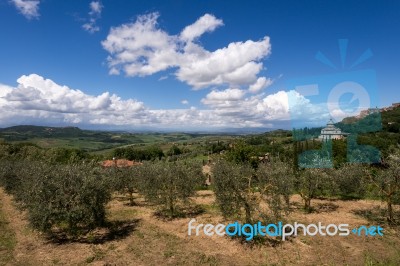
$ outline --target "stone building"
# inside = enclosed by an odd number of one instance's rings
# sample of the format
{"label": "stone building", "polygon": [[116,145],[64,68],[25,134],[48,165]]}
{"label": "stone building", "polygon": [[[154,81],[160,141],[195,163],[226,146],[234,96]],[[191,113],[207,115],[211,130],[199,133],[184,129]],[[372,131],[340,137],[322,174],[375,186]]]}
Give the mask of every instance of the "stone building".
{"label": "stone building", "polygon": [[335,127],[332,119],[330,119],[326,127],[321,130],[321,134],[320,135],[318,138],[319,140],[324,141],[336,139],[341,139],[348,135],[348,133],[343,133],[340,128]]}

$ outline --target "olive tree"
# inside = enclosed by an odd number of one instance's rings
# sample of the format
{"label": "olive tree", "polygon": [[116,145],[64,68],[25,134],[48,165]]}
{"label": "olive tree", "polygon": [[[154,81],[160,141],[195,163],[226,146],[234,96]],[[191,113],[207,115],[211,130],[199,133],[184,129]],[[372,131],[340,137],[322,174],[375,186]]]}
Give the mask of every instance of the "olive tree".
{"label": "olive tree", "polygon": [[257,181],[254,169],[248,164],[240,164],[223,160],[220,160],[213,166],[212,171],[214,177],[216,202],[219,206],[222,213],[225,218],[231,217],[242,216],[244,210],[244,219],[247,223],[251,223],[253,219],[253,214],[259,203],[259,196],[255,187]]}
{"label": "olive tree", "polygon": [[276,220],[280,219],[282,210],[289,211],[290,205],[290,197],[293,193],[294,185],[294,178],[291,166],[287,163],[278,160],[274,160],[267,164],[260,164],[258,169],[257,174],[259,181],[260,193],[263,195],[266,202],[267,203],[272,214],[267,216],[272,217]]}
{"label": "olive tree", "polygon": [[367,189],[367,181],[366,168],[361,164],[356,164],[346,163],[339,168],[335,170],[333,174],[334,178],[333,181],[335,186],[331,189],[336,189],[340,197],[346,199],[359,199],[364,197],[366,193]]}
{"label": "olive tree", "polygon": [[75,234],[79,233],[79,229],[90,229],[104,224],[105,220],[105,206],[111,198],[111,192],[106,184],[105,178],[96,164],[88,164],[54,165],[50,166],[44,163],[36,162],[25,169],[25,174],[33,177],[22,181],[22,188],[25,194],[21,198],[23,205],[27,210],[29,219],[33,227],[45,232],[52,232],[53,229],[62,229],[71,234]]}
{"label": "olive tree", "polygon": [[6,159],[0,160],[0,185],[3,186],[6,192],[12,194],[16,194],[19,189],[20,189],[21,185],[21,179],[19,173],[18,175],[18,170],[22,169],[23,165],[21,161],[18,161],[14,160],[7,158],[9,159]]}
{"label": "olive tree", "polygon": [[177,209],[179,205],[187,205],[191,196],[194,196],[196,192],[196,188],[204,182],[204,178],[200,164],[186,160],[184,161],[176,161],[174,162],[160,161],[144,163],[141,170],[142,172],[142,177],[140,190],[147,200],[156,204],[163,206],[162,211],[166,211],[168,216],[172,218],[178,214]]}
{"label": "olive tree", "polygon": [[400,196],[400,155],[399,151],[398,151],[388,156],[384,162],[386,169],[384,169],[374,176],[371,175],[370,179],[374,185],[378,188],[387,206],[387,219],[390,223],[394,221],[394,215],[393,206],[396,202]]}
{"label": "olive tree", "polygon": [[110,179],[109,181],[113,189],[114,190],[119,192],[128,194],[129,202],[131,206],[135,205],[134,197],[133,194],[138,191],[140,185],[142,172],[141,174],[142,167],[139,165],[135,166],[129,167],[112,167],[108,172]]}
{"label": "olive tree", "polygon": [[304,202],[304,208],[307,212],[311,212],[312,208],[311,207],[311,200],[324,193],[324,191],[329,185],[331,179],[328,174],[326,169],[316,168],[307,168],[302,170],[297,177],[297,188],[300,195]]}

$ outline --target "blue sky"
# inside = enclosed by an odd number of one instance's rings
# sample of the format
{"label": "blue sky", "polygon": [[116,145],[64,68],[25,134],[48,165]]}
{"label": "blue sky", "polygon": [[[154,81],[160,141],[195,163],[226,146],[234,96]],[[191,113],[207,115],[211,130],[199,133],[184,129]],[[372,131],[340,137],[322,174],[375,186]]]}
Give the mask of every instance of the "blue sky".
{"label": "blue sky", "polygon": [[[0,0],[0,31],[2,35],[0,46],[0,127],[18,124],[71,125],[85,128],[130,129],[219,130],[237,128],[257,128],[270,129],[303,124],[322,125],[332,116],[337,120],[371,106],[386,106],[400,101],[398,91],[400,52],[400,1],[121,1]],[[362,84],[370,100],[365,100],[365,94],[351,96],[358,89],[352,86],[336,97],[331,93],[336,84],[349,81]],[[319,82],[318,95],[311,95],[295,86],[312,85]],[[344,67],[338,44],[339,39],[348,39]],[[337,69],[331,67],[315,59],[317,52],[324,54]],[[373,55],[355,67],[350,67],[367,50]],[[339,105],[331,104],[331,99],[338,99]],[[362,72],[369,69],[374,72]]]}

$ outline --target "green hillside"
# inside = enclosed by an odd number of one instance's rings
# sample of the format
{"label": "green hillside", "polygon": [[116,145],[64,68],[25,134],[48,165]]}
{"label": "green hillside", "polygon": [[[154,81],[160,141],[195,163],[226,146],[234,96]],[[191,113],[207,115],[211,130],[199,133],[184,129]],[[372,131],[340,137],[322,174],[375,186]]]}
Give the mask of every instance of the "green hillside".
{"label": "green hillside", "polygon": [[197,144],[216,141],[222,139],[229,139],[232,137],[228,135],[185,133],[136,133],[109,131],[99,131],[83,130],[76,127],[50,127],[26,125],[21,125],[0,129],[0,141],[11,143],[24,143],[29,142],[44,148],[59,148],[57,147],[80,149],[91,152],[101,152],[109,151],[117,147],[126,146],[144,146],[156,144],[164,146],[168,149],[173,143],[182,144]]}

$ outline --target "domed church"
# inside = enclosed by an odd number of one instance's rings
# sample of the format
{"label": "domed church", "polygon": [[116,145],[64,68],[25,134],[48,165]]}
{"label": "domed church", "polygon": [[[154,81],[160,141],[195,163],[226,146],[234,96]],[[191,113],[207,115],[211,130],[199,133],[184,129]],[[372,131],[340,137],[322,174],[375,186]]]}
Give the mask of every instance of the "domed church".
{"label": "domed church", "polygon": [[331,140],[336,139],[343,139],[346,135],[347,137],[348,133],[343,133],[340,128],[335,127],[332,119],[330,119],[326,127],[321,130],[321,133],[319,137],[317,138],[323,141]]}

